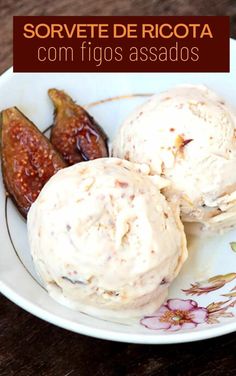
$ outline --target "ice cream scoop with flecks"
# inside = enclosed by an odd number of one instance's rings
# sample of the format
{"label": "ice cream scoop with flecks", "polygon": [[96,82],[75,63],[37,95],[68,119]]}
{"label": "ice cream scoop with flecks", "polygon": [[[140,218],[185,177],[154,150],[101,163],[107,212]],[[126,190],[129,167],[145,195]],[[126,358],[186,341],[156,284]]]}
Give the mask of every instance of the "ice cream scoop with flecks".
{"label": "ice cream scoop with flecks", "polygon": [[204,86],[183,85],[173,88],[153,97],[129,116],[119,130],[113,144],[113,156],[123,158],[138,163],[147,163],[150,167],[152,174],[158,174],[168,179],[171,184],[163,192],[169,200],[176,199],[180,202],[182,220],[187,223],[198,222],[202,228],[217,231],[227,229],[236,224],[236,113],[222,98]]}
{"label": "ice cream scoop with flecks", "polygon": [[32,206],[28,215],[28,228],[31,251],[36,268],[52,297],[74,309],[81,309],[87,313],[100,314],[114,317],[135,316],[151,313],[161,305],[166,297],[169,285],[177,275],[187,256],[186,241],[177,205],[169,204],[160,191],[163,186],[163,180],[157,176],[151,176],[149,167],[145,165],[137,165],[127,161],[114,158],[104,158],[87,162],[83,162],[61,170],[49,180]]}

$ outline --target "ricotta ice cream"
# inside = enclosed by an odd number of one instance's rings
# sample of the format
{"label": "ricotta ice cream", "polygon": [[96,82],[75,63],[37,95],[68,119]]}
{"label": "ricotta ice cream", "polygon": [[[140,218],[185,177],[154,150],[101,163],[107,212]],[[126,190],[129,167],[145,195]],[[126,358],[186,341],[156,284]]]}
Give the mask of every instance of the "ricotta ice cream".
{"label": "ricotta ice cream", "polygon": [[187,256],[186,240],[177,205],[169,204],[160,191],[163,186],[163,179],[157,176],[149,176],[149,166],[136,164],[115,158],[107,158],[80,163],[61,170],[47,182],[28,214],[28,226],[29,240],[33,259],[37,270],[51,296],[60,302],[74,309],[81,309],[87,313],[106,314],[119,317],[134,316],[151,313],[162,304],[167,294],[168,286],[178,273]]}
{"label": "ricotta ice cream", "polygon": [[213,231],[219,231],[230,228],[236,224],[236,113],[227,105],[223,99],[204,86],[183,85],[154,96],[130,116],[120,128],[113,144],[113,156],[124,158],[133,162],[149,164],[152,174],[158,174],[168,179],[171,184],[163,191],[167,198],[179,200],[181,208],[181,217],[184,222],[198,222],[201,228]]}

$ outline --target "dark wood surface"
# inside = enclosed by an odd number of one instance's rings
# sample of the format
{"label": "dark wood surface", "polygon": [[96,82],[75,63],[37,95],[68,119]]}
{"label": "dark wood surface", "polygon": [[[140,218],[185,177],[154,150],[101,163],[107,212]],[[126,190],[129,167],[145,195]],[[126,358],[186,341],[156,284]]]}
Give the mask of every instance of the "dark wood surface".
{"label": "dark wood surface", "polygon": [[[136,345],[116,343],[90,338],[72,333],[49,324],[27,313],[9,301],[4,297],[0,295],[0,376],[88,376],[92,375],[117,376],[137,376],[194,375],[198,376],[213,375],[236,375],[236,337],[235,333],[214,339],[188,344],[158,346]],[[47,0],[0,0],[0,73],[12,65],[12,15],[19,15],[231,15],[231,36],[236,37],[236,0],[118,0],[59,0],[51,2]]]}

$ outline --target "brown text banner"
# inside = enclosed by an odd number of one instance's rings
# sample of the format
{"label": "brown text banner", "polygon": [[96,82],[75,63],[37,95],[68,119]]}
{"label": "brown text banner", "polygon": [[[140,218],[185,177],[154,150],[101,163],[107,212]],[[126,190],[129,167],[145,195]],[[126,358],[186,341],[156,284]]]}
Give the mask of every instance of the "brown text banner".
{"label": "brown text banner", "polygon": [[14,51],[13,64],[15,72],[150,72],[229,72],[229,17],[201,16],[155,16],[151,17],[139,16],[101,16],[97,17],[91,16],[86,17],[74,16],[14,16]]}

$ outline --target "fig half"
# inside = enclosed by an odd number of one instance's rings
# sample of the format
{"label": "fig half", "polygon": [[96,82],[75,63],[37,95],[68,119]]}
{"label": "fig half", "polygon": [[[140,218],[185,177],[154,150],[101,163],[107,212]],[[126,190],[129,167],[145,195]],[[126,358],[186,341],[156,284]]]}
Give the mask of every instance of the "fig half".
{"label": "fig half", "polygon": [[6,190],[10,197],[12,198],[21,214],[26,217],[31,205],[35,200],[46,182],[59,170],[67,166],[66,164],[50,143],[46,138],[29,119],[24,116],[15,106],[1,111],[0,128],[0,135],[3,179]]}
{"label": "fig half", "polygon": [[85,109],[74,102],[71,97],[64,92],[56,89],[49,89],[48,93],[55,107],[54,118],[54,123],[52,128],[50,140],[52,144],[58,151],[69,165],[72,165],[79,162],[90,160],[102,157],[108,157],[107,137],[105,133],[90,114]]}

